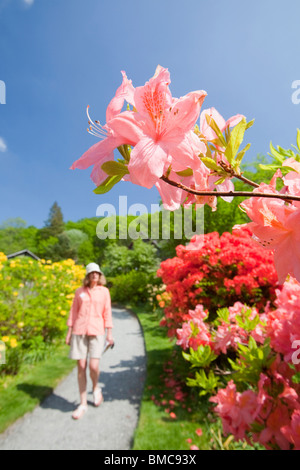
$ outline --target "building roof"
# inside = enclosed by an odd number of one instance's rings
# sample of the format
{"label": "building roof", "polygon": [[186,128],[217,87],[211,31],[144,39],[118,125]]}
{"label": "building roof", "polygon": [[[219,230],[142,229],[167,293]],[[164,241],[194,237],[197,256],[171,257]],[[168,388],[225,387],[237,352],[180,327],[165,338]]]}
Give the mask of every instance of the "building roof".
{"label": "building roof", "polygon": [[40,260],[40,258],[29,250],[27,249],[26,249],[7,255],[7,259],[16,258],[14,257],[23,256],[28,256],[36,260]]}

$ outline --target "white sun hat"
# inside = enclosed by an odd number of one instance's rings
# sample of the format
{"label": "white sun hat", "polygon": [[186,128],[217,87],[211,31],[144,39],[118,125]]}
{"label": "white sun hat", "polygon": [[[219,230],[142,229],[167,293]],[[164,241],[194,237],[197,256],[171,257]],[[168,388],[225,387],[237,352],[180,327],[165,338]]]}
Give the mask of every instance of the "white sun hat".
{"label": "white sun hat", "polygon": [[86,275],[90,274],[92,272],[97,272],[101,274],[103,274],[98,264],[94,263],[89,263],[86,267]]}

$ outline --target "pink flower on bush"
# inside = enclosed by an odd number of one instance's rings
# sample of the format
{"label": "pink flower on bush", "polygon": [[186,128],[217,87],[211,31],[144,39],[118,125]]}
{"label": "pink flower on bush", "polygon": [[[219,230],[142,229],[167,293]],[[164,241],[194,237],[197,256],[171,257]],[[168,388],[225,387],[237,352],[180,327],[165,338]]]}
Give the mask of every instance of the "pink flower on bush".
{"label": "pink flower on bush", "polygon": [[[114,159],[113,150],[125,144],[133,147],[128,165],[129,174],[124,179],[129,180],[133,183],[150,188],[159,181],[160,177],[172,166],[173,171],[181,171],[188,167],[207,170],[198,157],[198,154],[206,152],[206,146],[194,132],[194,126],[199,116],[202,103],[207,93],[202,90],[192,92],[178,99],[172,97],[169,87],[170,81],[170,75],[167,69],[158,66],[154,76],[143,86],[134,88],[123,71],[123,83],[118,89],[115,97],[111,100],[106,113],[107,123],[103,126],[90,120],[91,131],[102,140],[93,146],[79,159],[72,164],[71,169],[79,168],[84,169],[94,164],[91,176],[96,185],[101,184],[107,176],[101,168],[103,163]],[[174,200],[182,202],[182,191],[174,190]],[[125,99],[134,109],[121,112]],[[162,195],[170,191],[159,184],[159,189]],[[173,205],[166,195],[168,202]]]}
{"label": "pink flower on bush", "polygon": [[274,350],[284,355],[285,361],[290,362],[294,351],[292,342],[300,340],[300,284],[295,278],[291,278],[285,282],[281,291],[276,290],[277,298],[275,302],[277,309],[268,313],[267,332],[271,339],[271,345]]}
{"label": "pink flower on bush", "polygon": [[[291,203],[287,205],[285,201],[281,199],[253,197],[246,200],[241,204],[252,221],[248,226],[259,243],[265,248],[274,251],[274,261],[280,283],[284,283],[288,274],[300,281],[300,207],[299,203]],[[298,196],[300,192],[299,174],[295,172],[291,172],[283,180],[288,185],[279,192],[283,194],[290,194]],[[269,185],[263,183],[253,192],[270,193],[278,194],[279,193],[276,189],[276,179],[282,175],[279,169],[273,177]]]}
{"label": "pink flower on bush", "polygon": [[299,410],[295,410],[290,421],[288,425],[282,426],[281,431],[285,438],[292,444],[293,444],[295,450],[300,450],[300,410],[298,409]]}
{"label": "pink flower on bush", "polygon": [[209,331],[208,326],[204,321],[207,315],[207,312],[205,312],[202,305],[198,305],[194,311],[190,310],[189,313],[189,317],[188,321],[184,322],[182,328],[176,329],[177,339],[176,344],[181,346],[184,350],[188,348],[191,348],[195,350],[201,345],[211,344],[211,336]]}
{"label": "pink flower on bush", "polygon": [[259,406],[257,402],[256,394],[250,390],[240,393],[236,391],[236,386],[232,379],[225,389],[220,389],[216,396],[210,398],[211,402],[217,403],[215,410],[222,419],[223,429],[225,434],[233,434],[236,440],[243,439],[246,437],[246,431],[249,431],[251,425],[255,420]]}

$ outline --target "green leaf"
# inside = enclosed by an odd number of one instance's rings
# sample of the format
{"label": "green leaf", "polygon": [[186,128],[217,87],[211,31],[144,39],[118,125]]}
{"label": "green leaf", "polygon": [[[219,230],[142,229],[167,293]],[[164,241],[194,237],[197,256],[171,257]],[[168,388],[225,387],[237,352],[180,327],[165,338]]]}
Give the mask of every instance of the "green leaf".
{"label": "green leaf", "polygon": [[123,175],[112,175],[114,176],[109,176],[102,184],[92,191],[96,194],[104,194],[108,192],[116,184],[122,179]]}
{"label": "green leaf", "polygon": [[247,123],[245,118],[243,118],[233,129],[231,132],[229,142],[224,153],[229,163],[232,164],[233,160],[234,159],[243,140],[246,127]]}
{"label": "green leaf", "polygon": [[185,177],[192,176],[193,174],[193,170],[191,168],[187,168],[187,169],[180,171],[179,171],[175,173],[179,176]]}
{"label": "green leaf", "polygon": [[281,163],[285,160],[284,156],[276,150],[272,144],[272,142],[270,142],[270,145],[271,155],[273,158]]}
{"label": "green leaf", "polygon": [[297,372],[296,374],[292,376],[292,379],[293,383],[298,384],[300,383],[300,372]]}
{"label": "green leaf", "polygon": [[122,175],[122,178],[125,174],[129,174],[129,172],[127,166],[122,163],[115,161],[108,161],[104,163],[103,163],[101,167],[103,171],[105,171],[109,176]]}
{"label": "green leaf", "polygon": [[227,308],[221,308],[217,310],[218,319],[219,318],[226,323],[229,323],[229,309]]}
{"label": "green leaf", "polygon": [[255,119],[254,119],[250,121],[246,124],[246,130],[250,128],[254,123]]}
{"label": "green leaf", "polygon": [[227,176],[224,176],[220,178],[213,184],[217,185],[221,184],[226,180]]}
{"label": "green leaf", "polygon": [[220,168],[215,161],[211,158],[206,157],[202,157],[201,159],[204,164],[210,169],[214,171],[219,171],[220,169]]}
{"label": "green leaf", "polygon": [[241,150],[237,155],[236,154],[234,166],[237,167],[240,165],[243,158],[247,150],[249,150],[249,149],[251,145],[249,142],[244,148],[245,149]]}
{"label": "green leaf", "polygon": [[218,126],[212,117],[210,117],[207,113],[205,116],[208,124],[212,129],[215,133],[220,141],[221,145],[221,146],[226,147],[226,142],[222,133]]}
{"label": "green leaf", "polygon": [[300,129],[297,129],[297,146],[300,152]]}
{"label": "green leaf", "polygon": [[280,169],[280,165],[277,165],[273,164],[275,165],[269,164],[271,165],[264,164],[260,164],[258,165],[262,170],[273,171],[275,172],[279,167]]}
{"label": "green leaf", "polygon": [[130,158],[131,147],[125,144],[123,145],[118,147],[118,150],[123,157],[127,164],[128,162],[129,164]]}

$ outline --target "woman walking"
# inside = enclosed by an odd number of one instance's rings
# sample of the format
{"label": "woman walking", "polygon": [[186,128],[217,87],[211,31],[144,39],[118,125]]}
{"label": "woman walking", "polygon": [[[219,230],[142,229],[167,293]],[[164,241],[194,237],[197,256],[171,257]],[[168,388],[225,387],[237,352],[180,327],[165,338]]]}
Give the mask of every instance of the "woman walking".
{"label": "woman walking", "polygon": [[69,328],[66,339],[66,343],[71,345],[69,357],[77,361],[78,375],[78,382],[80,397],[80,404],[71,416],[75,419],[79,419],[87,410],[87,380],[86,373],[89,356],[89,371],[93,386],[93,391],[94,405],[99,406],[103,400],[102,392],[98,384],[99,374],[99,365],[105,342],[105,332],[106,334],[106,340],[112,347],[114,343],[112,335],[112,329],[113,325],[112,321],[111,302],[109,290],[104,286],[105,282],[105,278],[99,266],[95,263],[91,263],[86,266],[86,275],[83,282],[83,286],[76,290],[75,295],[67,323]]}

